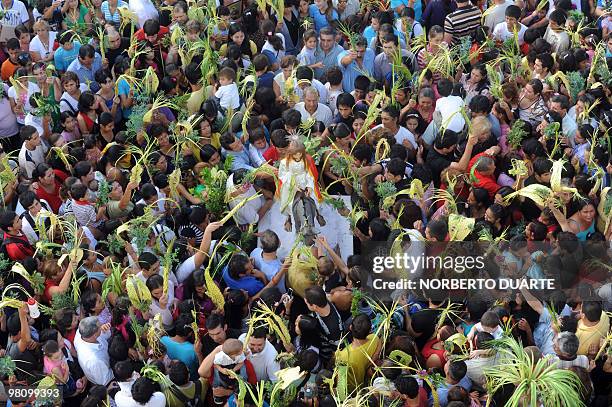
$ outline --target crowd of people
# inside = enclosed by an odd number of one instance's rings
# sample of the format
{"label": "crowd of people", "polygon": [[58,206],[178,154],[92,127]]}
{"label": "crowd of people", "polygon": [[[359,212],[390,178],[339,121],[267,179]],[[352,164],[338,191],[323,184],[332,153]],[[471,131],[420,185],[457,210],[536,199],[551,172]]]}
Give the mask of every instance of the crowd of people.
{"label": "crowd of people", "polygon": [[[554,0],[379,0],[240,0],[235,2],[152,0],[0,1],[0,186],[2,205],[0,212],[0,400],[9,406],[159,407],[220,406],[403,406],[407,407],[530,406],[609,406],[612,401],[611,263],[612,159],[612,13],[608,1]],[[379,276],[392,283],[405,279],[512,279],[519,283],[507,289],[459,290],[395,289],[382,295],[371,287]],[[395,268],[373,273],[372,260],[382,254],[481,255],[485,267],[425,265],[406,275]],[[542,291],[530,282],[553,281]]]}

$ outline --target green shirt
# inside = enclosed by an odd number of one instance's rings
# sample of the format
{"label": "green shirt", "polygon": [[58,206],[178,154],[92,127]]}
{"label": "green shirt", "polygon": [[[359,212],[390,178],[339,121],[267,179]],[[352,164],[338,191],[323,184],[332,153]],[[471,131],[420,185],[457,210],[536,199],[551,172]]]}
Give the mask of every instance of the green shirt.
{"label": "green shirt", "polygon": [[[187,385],[183,386],[175,386],[175,391],[177,390],[181,392],[189,400],[195,399],[195,392],[196,388],[195,383],[190,381]],[[176,397],[174,393],[169,389],[165,389],[164,394],[166,397],[166,405],[169,407],[184,407],[185,404]],[[201,385],[201,389],[200,400],[204,401],[208,388],[208,382],[206,379],[200,378]]]}

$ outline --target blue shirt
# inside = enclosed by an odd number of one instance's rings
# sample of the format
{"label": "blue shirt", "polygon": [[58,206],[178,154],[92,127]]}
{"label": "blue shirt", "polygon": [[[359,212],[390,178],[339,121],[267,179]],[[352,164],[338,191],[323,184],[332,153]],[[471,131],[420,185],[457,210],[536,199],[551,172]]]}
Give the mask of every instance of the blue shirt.
{"label": "blue shirt", "polygon": [[237,280],[233,279],[229,274],[229,269],[226,265],[223,270],[223,279],[228,287],[231,289],[236,289],[243,290],[247,291],[250,297],[254,296],[260,291],[264,288],[264,284],[258,279],[252,276],[246,276],[242,277]]}
{"label": "blue shirt", "polygon": [[339,54],[337,59],[337,63],[343,74],[343,78],[342,82],[344,91],[348,93],[352,92],[354,89],[354,82],[357,77],[366,73],[370,76],[373,76],[375,54],[371,49],[367,48],[364,54],[363,59],[362,68],[359,67],[356,61],[351,62],[348,66],[344,66],[341,61],[344,56],[348,55],[348,51],[345,51]]}
{"label": "blue shirt", "polygon": [[370,44],[372,40],[372,39],[376,37],[377,33],[372,27],[371,25],[367,27],[366,27],[362,35],[363,35],[367,42],[367,44]]}
{"label": "blue shirt", "polygon": [[[450,388],[455,386],[445,383],[441,387],[436,388],[439,398],[439,403],[440,407],[446,407],[448,403],[448,392]],[[467,375],[461,379],[457,385],[463,387],[468,393],[471,389],[472,383]],[[433,406],[433,398],[430,394],[429,401],[429,407]]]}
{"label": "blue shirt", "polygon": [[173,340],[168,336],[164,336],[159,340],[166,348],[168,357],[174,360],[178,360],[184,363],[190,371],[190,380],[197,380],[199,376],[197,371],[199,366],[199,362],[194,349],[194,345],[189,342],[180,343]]}
{"label": "blue shirt", "polygon": [[[250,257],[253,259],[255,268],[265,274],[268,280],[272,280],[273,277],[281,270],[282,266],[282,262],[277,258],[273,260],[265,260],[263,257],[263,248],[255,248],[251,253]],[[285,282],[285,277],[283,276],[277,286],[281,293],[286,293]]]}
{"label": "blue shirt", "polygon": [[100,89],[100,85],[95,81],[94,76],[95,72],[96,72],[102,68],[102,60],[100,54],[95,53],[94,59],[91,68],[87,68],[80,63],[79,58],[77,58],[68,66],[67,71],[70,71],[76,73],[81,83],[88,84],[92,92],[96,92]]}
{"label": "blue shirt", "polygon": [[[327,18],[327,14],[322,14],[318,8],[313,3],[309,7],[309,15],[314,21],[314,27],[317,34],[322,28],[330,26],[330,23]],[[332,10],[332,16],[331,21],[336,21],[340,19],[336,10]]]}
{"label": "blue shirt", "polygon": [[[422,13],[422,4],[420,0],[416,0],[414,3],[412,8],[414,9],[415,15],[415,21],[419,21],[421,17]],[[391,0],[390,3],[390,8],[394,10],[402,5],[405,7],[409,7],[409,1],[407,0]],[[397,17],[397,13],[395,13],[396,15]]]}
{"label": "blue shirt", "polygon": [[[118,96],[125,95],[123,96],[128,96],[131,88],[129,84],[125,79],[121,78],[118,82],[117,84],[118,90]],[[131,106],[128,108],[122,108],[122,112],[124,119],[128,119],[131,114],[132,110]]]}
{"label": "blue shirt", "polygon": [[253,164],[250,159],[246,146],[239,152],[229,151],[222,149],[222,153],[224,157],[231,156],[233,157],[233,159],[231,167],[231,171],[234,172],[239,169],[244,169],[249,171],[255,168]]}
{"label": "blue shirt", "polygon": [[327,70],[337,64],[337,59],[338,55],[344,51],[343,47],[336,43],[334,43],[334,46],[327,54],[318,46],[314,53],[315,59],[315,63],[322,62],[324,66],[323,68],[315,68],[314,70],[315,78],[320,79]]}
{"label": "blue shirt", "polygon": [[81,45],[78,41],[74,41],[72,50],[66,50],[61,46],[55,51],[54,58],[54,65],[58,71],[66,71],[71,63],[77,59],[78,55]]}
{"label": "blue shirt", "polygon": [[544,307],[537,323],[533,332],[533,336],[535,344],[541,351],[543,355],[556,354],[553,348],[554,332],[552,328],[552,317],[549,312],[548,308]]}

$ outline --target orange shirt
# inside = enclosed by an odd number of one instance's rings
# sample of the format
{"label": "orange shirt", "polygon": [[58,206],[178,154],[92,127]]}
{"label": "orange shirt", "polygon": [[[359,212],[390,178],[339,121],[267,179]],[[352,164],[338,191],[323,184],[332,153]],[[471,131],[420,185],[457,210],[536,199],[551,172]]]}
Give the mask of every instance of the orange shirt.
{"label": "orange shirt", "polygon": [[3,81],[8,81],[9,79],[20,66],[21,65],[15,64],[9,59],[8,59],[3,62],[3,63],[0,69],[0,75]]}

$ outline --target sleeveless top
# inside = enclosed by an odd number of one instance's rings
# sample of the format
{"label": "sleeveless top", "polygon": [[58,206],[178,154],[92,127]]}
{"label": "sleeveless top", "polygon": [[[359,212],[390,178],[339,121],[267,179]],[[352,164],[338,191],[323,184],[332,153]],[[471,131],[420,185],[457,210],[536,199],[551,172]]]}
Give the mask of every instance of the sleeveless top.
{"label": "sleeveless top", "polygon": [[9,338],[6,350],[7,355],[15,362],[17,368],[15,373],[17,380],[21,381],[25,380],[29,382],[38,380],[39,378],[31,374],[39,370],[39,363],[33,351],[26,349],[23,353],[19,349],[18,343]]}
{"label": "sleeveless top", "polygon": [[586,241],[589,234],[594,233],[595,231],[595,221],[593,221],[589,227],[586,230],[578,232],[576,235],[577,239],[580,241]]}

